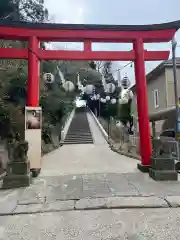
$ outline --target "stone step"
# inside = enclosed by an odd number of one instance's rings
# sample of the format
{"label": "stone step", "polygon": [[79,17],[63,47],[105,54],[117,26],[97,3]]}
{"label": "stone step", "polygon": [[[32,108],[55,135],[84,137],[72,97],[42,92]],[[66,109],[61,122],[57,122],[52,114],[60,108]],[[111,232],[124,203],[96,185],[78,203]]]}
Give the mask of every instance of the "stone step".
{"label": "stone step", "polygon": [[71,132],[80,132],[85,134],[86,133],[90,133],[90,129],[89,131],[88,126],[87,128],[77,129],[75,127],[70,129],[69,128],[68,133]]}
{"label": "stone step", "polygon": [[75,111],[75,113],[74,118],[73,118],[71,123],[64,141],[64,144],[80,144],[93,143],[93,140],[89,125],[88,119],[87,118],[86,111],[79,111],[81,112]]}
{"label": "stone step", "polygon": [[88,139],[92,139],[92,137],[90,136],[86,136],[86,137],[79,135],[77,136],[68,136],[67,135],[66,140],[69,139],[73,139],[71,140],[76,139],[85,139],[83,140]]}
{"label": "stone step", "polygon": [[62,144],[66,145],[70,145],[73,144],[71,145],[76,144],[93,144],[93,141],[80,141],[76,142],[78,141],[74,142],[75,141],[72,142],[68,141],[70,142],[66,141]]}
{"label": "stone step", "polygon": [[73,143],[80,142],[82,143],[87,142],[93,142],[93,140],[91,139],[85,139],[87,140],[83,139],[68,139],[64,141],[65,143],[68,142],[75,142]]}
{"label": "stone step", "polygon": [[92,138],[92,135],[91,134],[87,135],[80,134],[76,133],[77,134],[70,134],[66,135],[66,138],[72,137],[76,137],[75,138],[77,137],[86,138]]}
{"label": "stone step", "polygon": [[86,132],[88,131],[83,132],[79,132],[74,130],[75,131],[69,131],[68,130],[67,135],[73,135],[77,134],[80,135],[87,136],[91,135],[91,132]]}

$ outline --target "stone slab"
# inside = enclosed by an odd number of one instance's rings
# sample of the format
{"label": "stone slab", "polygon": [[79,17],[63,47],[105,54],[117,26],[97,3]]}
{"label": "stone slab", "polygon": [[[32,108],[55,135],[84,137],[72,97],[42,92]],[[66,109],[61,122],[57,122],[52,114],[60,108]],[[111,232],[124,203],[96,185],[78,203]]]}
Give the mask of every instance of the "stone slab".
{"label": "stone slab", "polygon": [[49,203],[41,204],[25,204],[17,205],[17,206],[13,212],[13,214],[20,214],[25,213],[30,214],[30,213],[47,212],[61,211],[68,210],[73,210],[74,208],[74,201],[72,200],[69,200],[65,201],[58,201]]}
{"label": "stone slab", "polygon": [[180,196],[169,196],[165,197],[165,198],[168,202],[170,205],[170,206],[175,208],[176,207],[180,207]]}
{"label": "stone slab", "polygon": [[27,213],[28,214],[32,213],[41,212],[43,211],[43,205],[41,204],[29,204],[27,205],[19,205],[14,209],[13,214]]}
{"label": "stone slab", "polygon": [[7,214],[11,214],[13,212],[17,205],[17,200],[12,199],[10,200],[9,200],[5,202],[1,203],[0,201],[0,215]]}
{"label": "stone slab", "polygon": [[39,185],[39,183],[36,183],[26,188],[23,193],[19,200],[19,204],[37,203],[41,203],[43,198],[44,199],[45,199],[47,190],[46,186],[45,186],[42,184]]}
{"label": "stone slab", "polygon": [[69,176],[59,177],[59,180],[58,178],[53,180],[52,178],[50,183],[49,180],[47,183],[48,189],[46,197],[47,201],[63,200],[74,199],[78,199],[82,197],[83,188],[83,184],[81,175],[79,176],[73,175],[75,176],[71,175]]}
{"label": "stone slab", "polygon": [[90,197],[106,197],[111,195],[111,192],[108,185],[104,175],[102,174],[94,174],[90,175],[83,175],[83,198]]}
{"label": "stone slab", "polygon": [[75,204],[74,200],[68,200],[66,201],[59,201],[48,203],[43,204],[43,209],[42,207],[43,212],[47,212],[48,210],[48,212],[68,210],[74,210],[74,204]]}
{"label": "stone slab", "polygon": [[107,208],[154,208],[169,207],[167,203],[164,199],[156,197],[141,197],[137,196],[139,197],[123,197],[107,198],[106,201]]}
{"label": "stone slab", "polygon": [[106,199],[104,198],[97,198],[93,199],[81,199],[75,203],[75,209],[79,210],[86,209],[97,209],[106,208]]}
{"label": "stone slab", "polygon": [[22,193],[22,189],[15,189],[11,190],[0,190],[0,215],[7,214],[11,214],[16,207],[18,203],[18,201]]}
{"label": "stone slab", "polygon": [[94,209],[113,208],[163,208],[161,207],[165,208],[169,207],[169,206],[165,200],[161,198],[155,197],[110,197],[108,198],[104,198],[86,199],[82,199],[76,202],[75,207],[75,209],[80,210],[84,209],[85,210],[90,209]]}
{"label": "stone slab", "polygon": [[112,196],[126,196],[139,195],[139,193],[135,186],[134,187],[133,182],[131,182],[126,178],[124,174],[107,174],[106,179],[106,181],[110,190],[112,194]]}
{"label": "stone slab", "polygon": [[37,198],[39,197],[36,198],[32,199],[34,198],[28,199],[23,199],[18,201],[18,205],[34,204],[41,204],[45,203],[45,198]]}
{"label": "stone slab", "polygon": [[150,178],[148,174],[138,173],[127,173],[123,175],[134,185],[134,187],[137,189],[141,196],[153,196],[164,197],[169,195],[173,195],[176,196],[180,195],[180,182],[178,181],[154,181],[154,180]]}

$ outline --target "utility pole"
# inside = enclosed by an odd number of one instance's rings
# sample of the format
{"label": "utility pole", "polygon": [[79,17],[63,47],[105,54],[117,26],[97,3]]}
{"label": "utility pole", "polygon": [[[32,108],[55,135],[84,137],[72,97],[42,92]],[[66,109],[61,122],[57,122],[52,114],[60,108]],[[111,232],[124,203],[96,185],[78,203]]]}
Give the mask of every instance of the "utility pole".
{"label": "utility pole", "polygon": [[175,101],[176,113],[176,140],[180,141],[180,117],[179,104],[178,87],[178,83],[176,67],[176,51],[177,43],[175,38],[173,38],[172,41],[172,55],[173,71],[174,88]]}

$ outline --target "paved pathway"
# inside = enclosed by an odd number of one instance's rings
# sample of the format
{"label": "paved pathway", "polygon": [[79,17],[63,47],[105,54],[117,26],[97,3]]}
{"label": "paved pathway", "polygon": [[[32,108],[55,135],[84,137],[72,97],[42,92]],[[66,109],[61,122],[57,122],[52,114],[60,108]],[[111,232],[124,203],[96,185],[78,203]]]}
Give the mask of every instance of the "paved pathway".
{"label": "paved pathway", "polygon": [[180,182],[156,182],[149,178],[148,174],[144,174],[138,171],[136,167],[138,161],[112,152],[103,137],[92,116],[88,113],[88,118],[93,136],[94,140],[94,144],[75,145],[66,145],[59,149],[43,157],[42,164],[42,171],[40,175],[33,183],[30,187],[12,190],[0,190],[0,240],[27,240],[31,239],[38,240],[57,240],[61,239],[68,240],[81,240],[85,239],[90,240],[119,240],[123,239],[136,240],[150,240],[179,239],[180,233],[179,227],[180,221]]}
{"label": "paved pathway", "polygon": [[3,240],[31,240],[29,239],[38,240],[77,240],[179,240],[180,232],[179,223],[180,225],[180,209],[116,209],[112,210],[81,211],[67,211],[59,213],[47,213],[24,215],[18,215],[10,217],[0,217],[0,239]]}
{"label": "paved pathway", "polygon": [[136,172],[138,171],[136,166],[138,161],[134,159],[129,158],[125,156],[121,156],[116,153],[111,151],[101,132],[95,122],[94,118],[88,112],[88,119],[93,136],[94,144],[90,144],[78,145],[80,144],[72,145],[65,145],[57,150],[51,153],[44,156],[42,160],[42,169],[41,176],[53,176],[73,174],[98,173],[115,173]]}
{"label": "paved pathway", "polygon": [[[77,209],[77,205],[80,209],[93,208],[106,208],[109,201],[113,202],[113,206],[120,208],[124,206],[128,207],[130,202],[135,206],[163,206],[167,207],[172,206],[180,206],[180,186],[179,182],[156,182],[149,178],[148,174],[144,174],[138,171],[136,167],[137,161],[127,157],[119,155],[111,150],[98,129],[92,116],[88,113],[88,118],[93,135],[94,140],[94,144],[76,145],[66,145],[59,149],[45,156],[42,161],[42,172],[30,187],[16,190],[0,191],[0,197],[1,201],[0,208],[0,214],[12,214],[26,212],[43,212],[51,209],[62,210],[62,208],[66,210],[71,209]],[[92,202],[88,202],[87,199],[92,199]],[[103,199],[100,203],[98,199]],[[175,200],[172,196],[176,196]]]}

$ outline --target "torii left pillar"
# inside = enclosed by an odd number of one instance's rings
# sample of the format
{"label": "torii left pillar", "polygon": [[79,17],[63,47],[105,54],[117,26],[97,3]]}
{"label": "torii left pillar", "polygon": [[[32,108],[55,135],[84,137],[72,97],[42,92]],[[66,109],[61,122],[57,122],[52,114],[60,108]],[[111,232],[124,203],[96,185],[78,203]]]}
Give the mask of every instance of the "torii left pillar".
{"label": "torii left pillar", "polygon": [[38,175],[41,169],[41,134],[42,112],[40,107],[39,106],[39,83],[40,65],[39,60],[37,55],[37,51],[39,47],[39,40],[34,36],[29,39],[28,54],[28,82],[27,97],[26,118],[25,118],[27,123],[27,119],[31,118],[33,121],[33,111],[37,111],[35,112],[40,115],[40,119],[38,118],[37,118],[39,122],[39,127],[34,128],[34,130],[32,126],[30,129],[28,128],[29,124],[25,124],[25,139],[28,141],[29,145],[28,154],[28,158],[30,162],[30,168],[32,173],[34,177]]}

